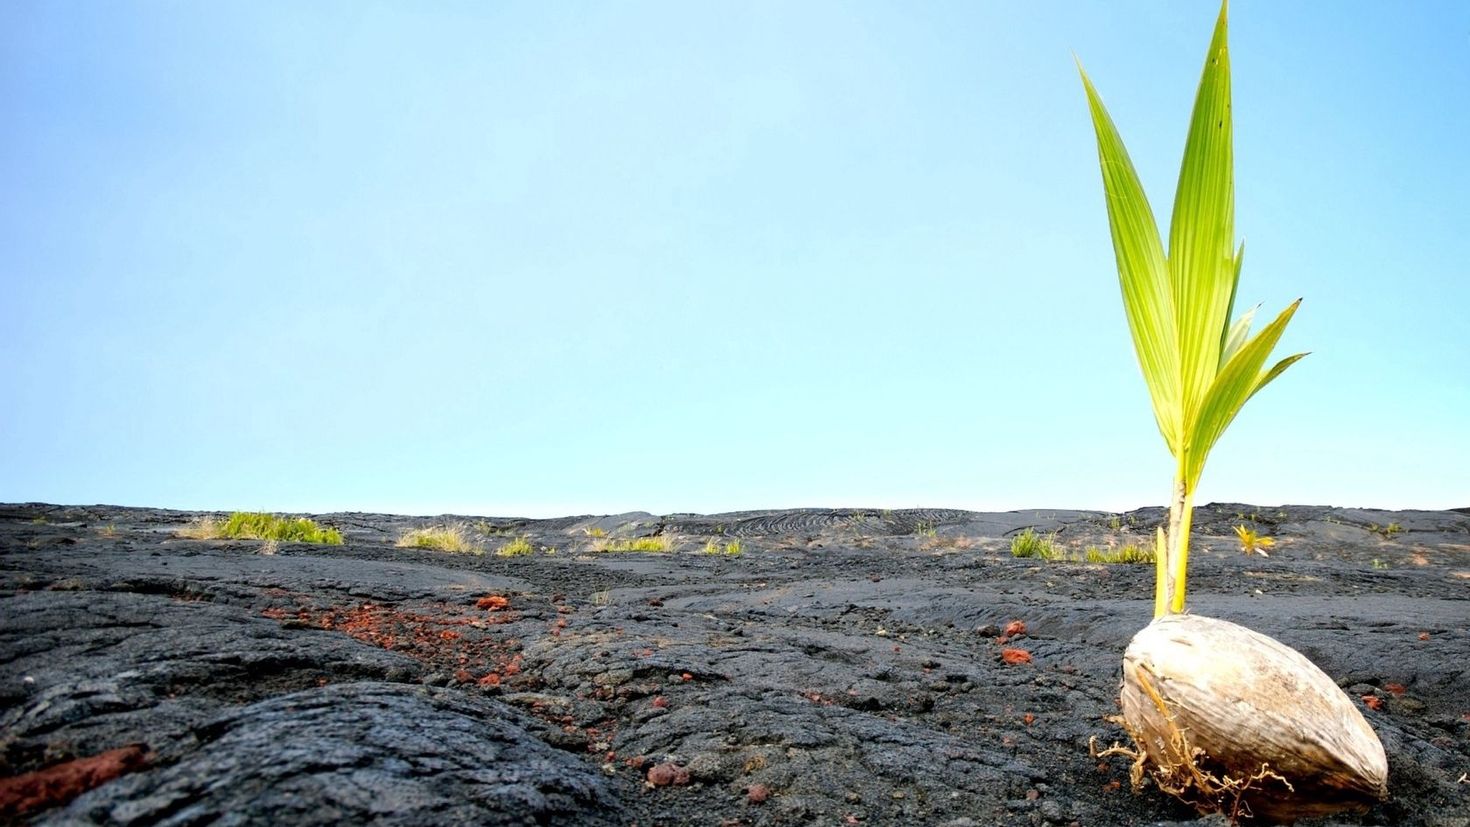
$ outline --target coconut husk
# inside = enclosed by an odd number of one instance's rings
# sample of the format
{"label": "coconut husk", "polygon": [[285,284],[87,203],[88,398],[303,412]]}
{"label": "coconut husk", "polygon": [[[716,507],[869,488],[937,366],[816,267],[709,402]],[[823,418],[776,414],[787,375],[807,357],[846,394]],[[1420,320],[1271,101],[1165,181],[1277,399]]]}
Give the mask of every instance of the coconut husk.
{"label": "coconut husk", "polygon": [[1300,653],[1274,639],[1229,622],[1195,615],[1179,614],[1160,617],[1136,635],[1125,652],[1121,701],[1124,724],[1137,750],[1114,750],[1134,756],[1134,787],[1149,775],[1162,789],[1197,806],[1203,812],[1224,812],[1233,819],[1253,817],[1276,822],[1366,807],[1387,797],[1387,760],[1380,740],[1357,708],[1335,682]]}

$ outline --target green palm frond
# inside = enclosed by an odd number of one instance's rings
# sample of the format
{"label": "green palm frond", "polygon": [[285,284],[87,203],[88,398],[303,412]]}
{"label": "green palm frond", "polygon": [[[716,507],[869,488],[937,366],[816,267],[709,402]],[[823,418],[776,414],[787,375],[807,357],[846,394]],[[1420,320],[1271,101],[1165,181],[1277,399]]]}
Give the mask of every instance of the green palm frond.
{"label": "green palm frond", "polygon": [[1251,334],[1255,307],[1231,322],[1245,248],[1235,245],[1230,62],[1227,38],[1227,7],[1222,5],[1206,58],[1187,137],[1172,214],[1167,254],[1146,196],[1122,140],[1093,84],[1078,63],[1096,135],[1108,214],[1126,316],[1158,425],[1177,464],[1167,563],[1160,561],[1156,614],[1183,609],[1192,499],[1208,454],[1248,399],[1306,353],[1289,356],[1267,370],[1264,366],[1301,300],[1294,302],[1265,327]]}

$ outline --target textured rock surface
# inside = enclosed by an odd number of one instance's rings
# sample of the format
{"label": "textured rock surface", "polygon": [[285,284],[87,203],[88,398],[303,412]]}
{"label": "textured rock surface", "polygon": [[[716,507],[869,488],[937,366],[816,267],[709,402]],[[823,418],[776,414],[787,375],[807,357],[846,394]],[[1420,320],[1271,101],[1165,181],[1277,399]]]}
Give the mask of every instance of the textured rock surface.
{"label": "textured rock surface", "polygon": [[[33,505],[0,507],[0,780],[131,747],[148,755],[78,798],[61,797],[29,812],[40,823],[195,823],[226,813],[236,822],[530,823],[676,825],[876,824],[990,825],[1207,823],[1156,792],[1129,793],[1125,761],[1092,759],[1087,742],[1125,739],[1115,724],[1122,650],[1151,612],[1152,569],[1012,559],[1008,537],[1030,526],[1076,548],[1143,541],[1163,515],[1159,508],[1129,513],[804,510],[713,515],[577,517],[540,521],[331,513],[318,518],[347,536],[341,548],[283,544],[272,551],[256,541],[193,541],[174,536],[195,514],[159,510]],[[1470,694],[1470,516],[1456,512],[1382,512],[1217,505],[1199,509],[1191,576],[1192,608],[1260,630],[1302,651],[1359,701],[1389,753],[1391,800],[1362,815],[1327,823],[1449,827],[1470,823]],[[489,552],[522,535],[539,550],[524,557],[453,555],[391,546],[404,529],[465,519]],[[622,538],[668,533],[679,538],[670,554],[591,551],[598,534]],[[1243,521],[1279,539],[1270,559],[1241,555],[1230,528]],[[739,538],[742,554],[703,554],[706,541]]]}

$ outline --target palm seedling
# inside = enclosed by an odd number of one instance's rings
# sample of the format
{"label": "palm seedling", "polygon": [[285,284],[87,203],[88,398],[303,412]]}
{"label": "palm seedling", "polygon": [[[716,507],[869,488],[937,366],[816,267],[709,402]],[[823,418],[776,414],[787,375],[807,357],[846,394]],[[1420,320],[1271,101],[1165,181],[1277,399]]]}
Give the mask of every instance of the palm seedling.
{"label": "palm seedling", "polygon": [[1275,545],[1275,539],[1271,537],[1262,535],[1240,523],[1234,529],[1244,555],[1260,554],[1262,556],[1270,556],[1266,550]]}
{"label": "palm seedling", "polygon": [[1253,309],[1232,320],[1244,248],[1235,246],[1231,96],[1226,7],[1222,6],[1206,59],[1184,151],[1166,251],[1146,196],[1119,134],[1085,71],[1082,77],[1097,138],[1107,209],[1126,317],[1160,431],[1175,462],[1168,523],[1157,532],[1154,622],[1135,636],[1125,654],[1122,702],[1125,726],[1136,745],[1133,778],[1137,786],[1147,773],[1160,788],[1206,809],[1287,819],[1365,804],[1386,795],[1386,758],[1375,733],[1335,682],[1303,656],[1275,640],[1224,621],[1184,614],[1193,500],[1208,454],[1246,402],[1305,354],[1267,363],[1301,299],[1252,334]]}

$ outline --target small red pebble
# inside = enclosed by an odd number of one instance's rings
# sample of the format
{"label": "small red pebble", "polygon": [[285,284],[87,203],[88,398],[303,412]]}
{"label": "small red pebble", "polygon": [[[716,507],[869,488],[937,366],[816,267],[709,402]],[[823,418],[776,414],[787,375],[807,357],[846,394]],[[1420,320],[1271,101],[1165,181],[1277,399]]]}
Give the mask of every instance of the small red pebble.
{"label": "small red pebble", "polygon": [[1022,620],[1013,620],[1004,627],[1003,634],[1007,637],[1013,637],[1027,633],[1027,626]]}
{"label": "small red pebble", "polygon": [[485,675],[479,679],[478,684],[485,687],[499,686],[501,681],[501,676],[496,673],[492,672]]}
{"label": "small red pebble", "polygon": [[1426,632],[1420,632],[1418,636],[1418,640],[1423,641],[1427,641],[1431,638],[1429,634],[1426,630]]}
{"label": "small red pebble", "polygon": [[1382,699],[1375,695],[1361,695],[1362,702],[1369,708],[1376,711],[1381,709],[1383,704]]}
{"label": "small red pebble", "polygon": [[749,786],[746,791],[747,795],[747,802],[754,804],[764,803],[770,797],[770,790],[766,785],[757,783]]}
{"label": "small red pebble", "polygon": [[1035,719],[1034,714],[1027,712],[1023,717],[1023,721],[1025,725],[1029,726],[1033,724]]}
{"label": "small red pebble", "polygon": [[662,696],[655,696],[652,701],[652,707],[660,709],[664,709],[668,708],[669,704],[668,700]]}
{"label": "small red pebble", "polygon": [[647,776],[648,782],[654,786],[685,785],[690,782],[690,775],[688,769],[673,763],[665,762],[656,765],[649,769]]}
{"label": "small red pebble", "polygon": [[496,611],[504,609],[508,607],[509,603],[508,599],[502,596],[496,595],[493,595],[477,599],[476,607],[483,610]]}
{"label": "small red pebble", "polygon": [[472,679],[470,673],[464,669],[455,671],[454,676],[457,681],[461,683],[469,683]]}
{"label": "small red pebble", "polygon": [[1383,685],[1384,689],[1397,697],[1404,695],[1406,691],[1406,687],[1400,683],[1388,682]]}
{"label": "small red pebble", "polygon": [[1027,650],[1015,648],[1006,648],[1001,651],[1001,658],[1004,663],[1014,665],[1028,663],[1032,662],[1032,656]]}
{"label": "small red pebble", "polygon": [[685,682],[692,681],[694,677],[691,673],[685,672],[681,674],[681,680]]}

